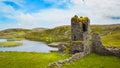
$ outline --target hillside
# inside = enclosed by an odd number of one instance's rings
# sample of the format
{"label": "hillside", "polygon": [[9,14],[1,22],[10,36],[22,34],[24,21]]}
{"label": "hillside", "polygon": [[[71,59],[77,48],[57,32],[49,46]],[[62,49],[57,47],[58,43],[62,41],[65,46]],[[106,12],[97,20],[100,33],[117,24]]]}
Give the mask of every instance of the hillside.
{"label": "hillside", "polygon": [[[48,43],[55,42],[65,42],[70,41],[71,32],[70,27],[71,26],[58,26],[60,27],[56,27],[52,29],[48,29],[43,31],[32,31],[25,35],[25,38],[28,39],[32,40],[43,41]],[[120,47],[120,24],[115,24],[113,25],[92,25],[91,28],[91,34],[94,32],[96,32],[100,34],[102,39],[103,44],[106,46],[111,46]]]}
{"label": "hillside", "polygon": [[13,29],[8,29],[0,31],[0,38],[5,38],[9,39],[16,38],[24,38],[24,35],[31,30],[28,29],[16,28]]}
{"label": "hillside", "polygon": [[43,41],[48,43],[53,42],[67,41],[71,40],[70,39],[70,26],[60,26],[52,29],[48,29],[43,31],[34,31],[34,30],[26,34],[25,37],[27,39],[39,41]]}
{"label": "hillside", "polygon": [[[21,28],[13,29],[9,29],[0,31],[0,38],[9,38],[7,39],[15,38],[25,38],[31,40],[41,41],[49,43],[54,42],[69,42],[71,38],[71,29],[69,25],[63,25],[65,26],[61,26],[50,29],[42,28],[36,28],[31,30],[27,29],[19,29]],[[91,28],[91,34],[94,32],[96,32],[100,34],[102,39],[103,44],[106,46],[111,46],[120,47],[120,24],[114,24],[112,25],[92,25]]]}

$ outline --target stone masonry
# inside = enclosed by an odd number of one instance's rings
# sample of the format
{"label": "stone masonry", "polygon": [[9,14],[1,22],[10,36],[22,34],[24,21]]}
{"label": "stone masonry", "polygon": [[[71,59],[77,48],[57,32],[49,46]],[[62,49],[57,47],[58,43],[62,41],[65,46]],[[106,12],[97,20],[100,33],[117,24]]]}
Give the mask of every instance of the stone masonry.
{"label": "stone masonry", "polygon": [[[68,48],[70,48],[70,52],[72,55],[71,57],[64,60],[60,60],[57,62],[50,63],[48,66],[50,68],[56,68],[54,67],[59,68],[61,68],[63,64],[70,63],[81,58],[82,58],[87,55],[91,53],[91,52],[101,55],[107,55],[120,57],[120,48],[110,47],[104,47],[101,41],[101,39],[98,33],[93,33],[91,37],[92,37],[92,40],[90,40],[90,21],[88,17],[78,17],[76,14],[73,18],[72,16],[71,23],[71,40],[70,44]],[[62,52],[64,52],[64,51],[67,47],[66,48],[64,44],[60,46],[59,47],[60,54]]]}

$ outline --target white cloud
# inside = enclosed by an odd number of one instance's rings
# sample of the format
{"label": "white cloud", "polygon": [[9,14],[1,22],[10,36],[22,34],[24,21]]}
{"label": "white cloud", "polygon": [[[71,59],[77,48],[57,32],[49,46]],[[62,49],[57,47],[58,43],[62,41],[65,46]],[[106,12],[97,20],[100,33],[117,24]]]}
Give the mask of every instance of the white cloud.
{"label": "white cloud", "polygon": [[93,24],[111,24],[120,23],[120,20],[116,20],[108,18],[111,16],[118,17],[120,17],[120,6],[119,8],[120,4],[120,0],[83,0],[85,1],[81,0],[73,0],[71,1],[75,4],[74,9],[74,11],[79,11],[75,13],[79,14],[77,15],[81,15],[85,16],[83,15],[90,17],[92,25]]}
{"label": "white cloud", "polygon": [[[107,16],[120,16],[120,0],[84,0],[84,3],[83,0],[71,0],[72,5],[68,5],[69,9],[64,9],[54,8],[46,9],[33,13],[24,13],[20,10],[15,11],[12,7],[4,4],[0,5],[0,6],[4,6],[5,7],[0,7],[0,9],[3,9],[1,10],[0,11],[0,12],[9,13],[6,16],[10,18],[15,19],[18,24],[19,27],[33,28],[34,27],[53,27],[57,26],[62,25],[70,24],[70,20],[72,16],[76,14],[80,16],[86,16],[90,17],[92,25],[93,24],[109,24],[120,23],[120,20],[113,20],[108,18]],[[46,0],[46,2],[51,2],[59,4],[61,4],[56,1],[57,0]],[[19,2],[16,0],[14,2],[21,4],[23,2]],[[62,1],[61,2],[61,3],[66,2],[69,0],[64,0]],[[10,0],[12,1],[14,0]]]}
{"label": "white cloud", "polygon": [[31,27],[35,27],[33,26],[39,27],[43,27],[41,26],[46,27],[53,27],[61,25],[66,25],[71,23],[69,23],[70,21],[71,16],[75,15],[73,14],[75,13],[67,10],[57,9],[45,9],[47,10],[43,10],[36,13],[27,14],[21,13],[17,15],[14,17],[20,24],[19,25],[23,27],[28,26],[26,25],[30,26],[31,24]]}

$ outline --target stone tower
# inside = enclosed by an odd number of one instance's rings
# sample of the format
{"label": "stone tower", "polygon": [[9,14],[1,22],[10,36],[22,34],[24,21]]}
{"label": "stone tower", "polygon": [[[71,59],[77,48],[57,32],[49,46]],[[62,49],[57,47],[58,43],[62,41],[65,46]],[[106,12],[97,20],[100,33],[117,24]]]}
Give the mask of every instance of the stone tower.
{"label": "stone tower", "polygon": [[71,41],[72,45],[71,43],[72,46],[71,49],[71,53],[74,54],[79,52],[83,52],[87,54],[90,52],[90,47],[88,43],[90,36],[90,21],[88,17],[78,17],[76,14],[73,18],[72,16],[71,23],[71,37],[72,43]]}
{"label": "stone tower", "polygon": [[73,18],[72,16],[71,23],[71,40],[74,41],[85,41],[89,39],[90,31],[90,21],[88,17],[78,17],[76,14]]}

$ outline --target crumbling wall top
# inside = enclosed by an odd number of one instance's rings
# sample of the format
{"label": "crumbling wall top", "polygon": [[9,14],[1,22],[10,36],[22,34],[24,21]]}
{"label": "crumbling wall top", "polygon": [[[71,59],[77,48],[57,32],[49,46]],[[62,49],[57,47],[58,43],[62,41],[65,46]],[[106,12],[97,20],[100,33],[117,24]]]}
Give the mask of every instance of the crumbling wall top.
{"label": "crumbling wall top", "polygon": [[87,17],[81,17],[83,16],[79,17],[76,15],[72,17],[71,21],[75,23],[80,23],[78,22],[84,23],[88,23],[89,22],[89,18]]}

